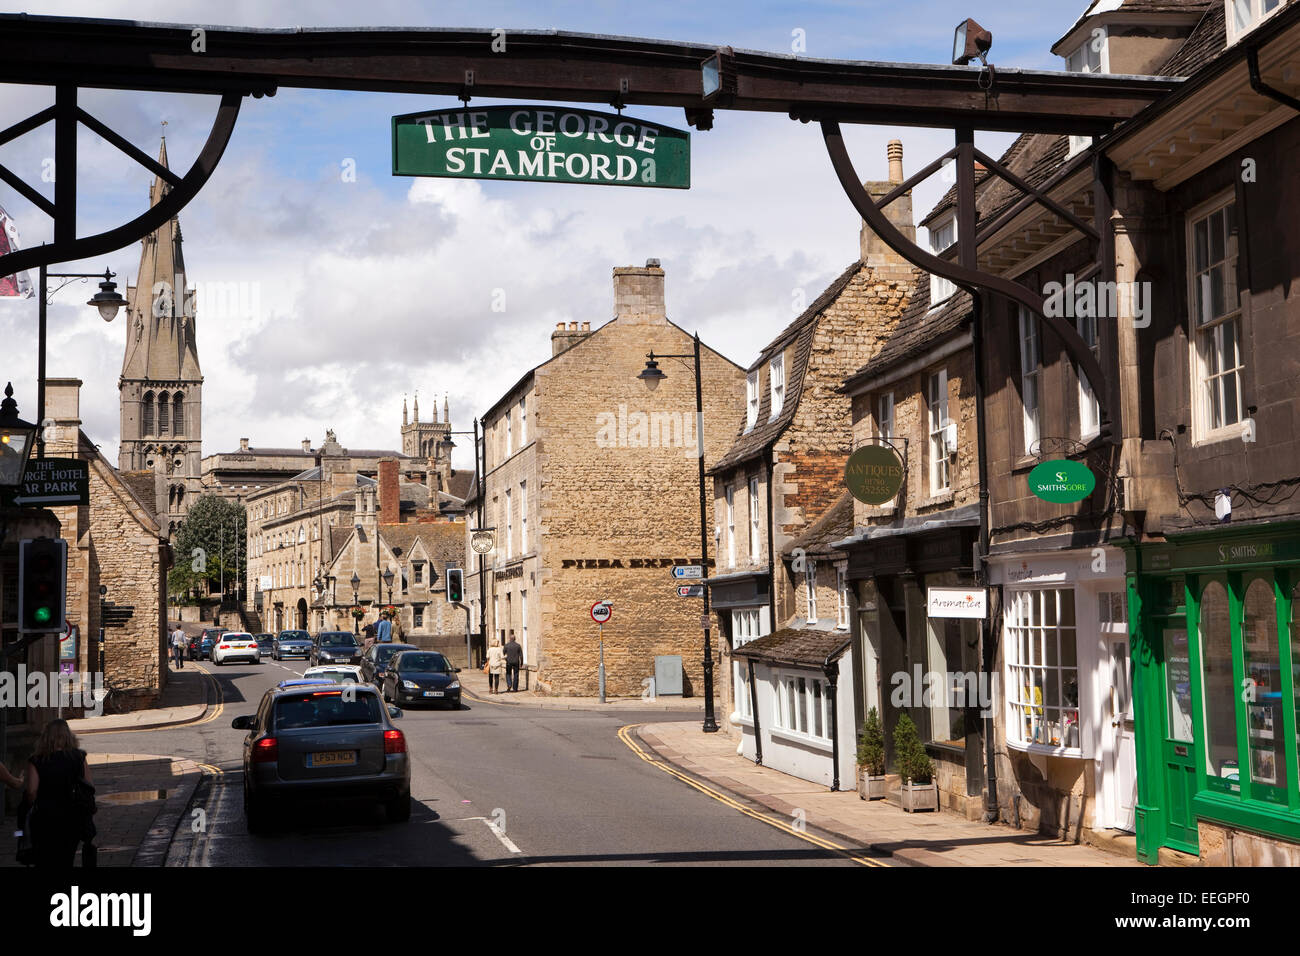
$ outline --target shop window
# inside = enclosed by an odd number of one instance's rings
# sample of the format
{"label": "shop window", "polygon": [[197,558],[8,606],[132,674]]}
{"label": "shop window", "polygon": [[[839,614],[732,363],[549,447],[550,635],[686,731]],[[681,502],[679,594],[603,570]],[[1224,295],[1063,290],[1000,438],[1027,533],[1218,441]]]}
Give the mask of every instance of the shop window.
{"label": "shop window", "polygon": [[1245,598],[1242,637],[1246,683],[1243,696],[1246,705],[1250,759],[1249,769],[1253,795],[1268,798],[1259,787],[1280,788],[1276,799],[1285,800],[1287,747],[1284,738],[1281,668],[1275,604],[1271,580],[1257,578],[1248,585]]}
{"label": "shop window", "polygon": [[1237,746],[1237,730],[1236,691],[1233,678],[1232,643],[1227,592],[1223,583],[1213,580],[1205,588],[1200,599],[1199,642],[1201,655],[1207,766],[1210,777],[1225,781],[1223,788],[1239,791],[1239,770]]}
{"label": "shop window", "polygon": [[[1291,647],[1292,673],[1292,692],[1296,706],[1296,713],[1300,716],[1300,581],[1292,589],[1291,600],[1291,615],[1289,627]],[[1300,750],[1300,728],[1298,728],[1298,750]],[[1297,776],[1300,777],[1300,766],[1297,766]]]}
{"label": "shop window", "polygon": [[829,699],[825,681],[806,676],[779,674],[777,679],[778,703],[775,716],[778,729],[804,736],[829,741]]}
{"label": "shop window", "polygon": [[974,635],[966,622],[953,618],[927,618],[929,644],[928,651],[928,664],[930,687],[929,707],[930,715],[930,739],[934,742],[963,746],[968,732],[966,717],[968,707],[977,707],[979,703],[978,670],[967,666],[965,645]]}
{"label": "shop window", "polygon": [[1023,747],[1038,745],[1055,748],[1079,748],[1078,679],[1076,621],[1073,589],[1018,590],[1009,597],[1006,632],[1006,693],[1009,710],[1008,742]]}

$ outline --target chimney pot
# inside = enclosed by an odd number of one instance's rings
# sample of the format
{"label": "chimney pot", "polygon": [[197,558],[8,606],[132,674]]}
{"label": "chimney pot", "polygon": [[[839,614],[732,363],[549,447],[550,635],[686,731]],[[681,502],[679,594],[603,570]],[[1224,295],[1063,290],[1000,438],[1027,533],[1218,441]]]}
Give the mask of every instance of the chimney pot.
{"label": "chimney pot", "polygon": [[565,322],[557,322],[556,327],[556,331],[563,331],[566,327]]}
{"label": "chimney pot", "polygon": [[568,331],[578,331],[578,324],[575,320],[568,323]]}
{"label": "chimney pot", "polygon": [[311,446],[310,439],[304,438],[301,442],[302,452],[311,452]]}
{"label": "chimney pot", "polygon": [[248,451],[250,439],[245,437],[246,438],[240,438],[240,451]]}
{"label": "chimney pot", "polygon": [[903,146],[900,140],[891,140],[887,145],[887,151],[889,166],[889,181],[896,184],[903,182]]}
{"label": "chimney pot", "polygon": [[646,261],[646,268],[661,268],[661,263],[660,259],[656,258],[648,258]]}
{"label": "chimney pot", "polygon": [[590,321],[586,322],[582,322],[580,326],[580,330],[584,332],[590,332]]}

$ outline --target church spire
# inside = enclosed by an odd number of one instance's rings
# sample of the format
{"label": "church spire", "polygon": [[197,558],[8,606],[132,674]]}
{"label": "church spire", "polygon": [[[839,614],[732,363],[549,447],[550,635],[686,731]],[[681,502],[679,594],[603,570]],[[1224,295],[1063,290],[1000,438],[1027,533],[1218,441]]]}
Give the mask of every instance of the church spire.
{"label": "church spire", "polygon": [[417,425],[419,422],[418,392],[418,391],[417,389],[414,398],[414,416],[413,420]]}
{"label": "church spire", "polygon": [[443,418],[444,423],[450,424],[450,421],[447,397],[446,393],[444,393]]}
{"label": "church spire", "polygon": [[404,394],[403,401],[402,426],[404,427],[408,425],[408,407],[406,398]]}

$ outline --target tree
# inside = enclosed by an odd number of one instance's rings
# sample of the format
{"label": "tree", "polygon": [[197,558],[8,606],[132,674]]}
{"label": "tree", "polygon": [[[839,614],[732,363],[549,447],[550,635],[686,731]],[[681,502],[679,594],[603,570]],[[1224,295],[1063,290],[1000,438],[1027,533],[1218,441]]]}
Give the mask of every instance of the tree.
{"label": "tree", "polygon": [[178,595],[197,591],[203,597],[224,581],[227,592],[237,591],[245,576],[247,541],[246,510],[242,504],[217,495],[205,494],[194,503],[177,532],[175,543],[175,564],[168,576],[169,592]]}

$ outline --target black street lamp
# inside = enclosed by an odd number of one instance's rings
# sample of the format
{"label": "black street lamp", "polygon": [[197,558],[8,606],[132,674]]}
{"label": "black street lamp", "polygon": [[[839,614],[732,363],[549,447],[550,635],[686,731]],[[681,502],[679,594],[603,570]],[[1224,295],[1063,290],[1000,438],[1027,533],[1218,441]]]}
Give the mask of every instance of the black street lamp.
{"label": "black street lamp", "polygon": [[392,587],[395,576],[391,568],[387,568],[383,574],[383,578],[388,590],[388,604],[392,606]]}
{"label": "black street lamp", "polygon": [[354,634],[359,633],[359,617],[356,616],[355,612],[359,602],[359,589],[361,581],[358,574],[355,570],[351,578],[351,583],[354,594],[354,599],[352,612],[354,619]]}
{"label": "black street lamp", "polygon": [[[700,534],[703,573],[707,576],[709,559],[707,529],[703,435],[701,367],[701,347],[697,332],[694,337],[694,348],[692,354],[656,355],[653,351],[648,354],[646,366],[638,376],[652,392],[667,376],[658,366],[657,358],[692,359],[694,372],[697,421],[696,436],[697,445]],[[709,598],[709,589],[706,584],[702,590],[703,609],[704,653],[703,665],[705,706],[704,733],[713,733],[720,730],[716,721],[713,694],[713,659],[711,651],[711,636]]]}
{"label": "black street lamp", "polygon": [[[438,443],[448,460],[456,445],[450,436],[455,435],[473,435],[475,451],[475,484],[478,499],[477,520],[477,530],[484,530],[484,500],[485,496],[484,483],[485,464],[481,468],[480,434],[479,421],[476,417],[472,431],[449,431],[446,437]],[[482,653],[486,656],[486,568],[483,554],[476,552],[478,560],[477,574],[480,594],[479,609],[479,634],[483,644]],[[467,666],[473,666],[469,644],[469,610],[467,606]]]}
{"label": "black street lamp", "polygon": [[[38,391],[37,402],[38,420],[43,424],[45,417],[46,352],[47,332],[47,306],[53,295],[73,280],[101,279],[100,290],[88,300],[87,304],[95,307],[106,322],[111,322],[120,308],[127,305],[126,301],[117,291],[117,286],[112,280],[116,274],[107,269],[103,274],[53,273],[47,271],[47,266],[42,265],[39,270],[38,345]],[[47,288],[49,278],[59,278],[67,280],[51,291]],[[37,438],[38,457],[44,457],[44,437]]]}

